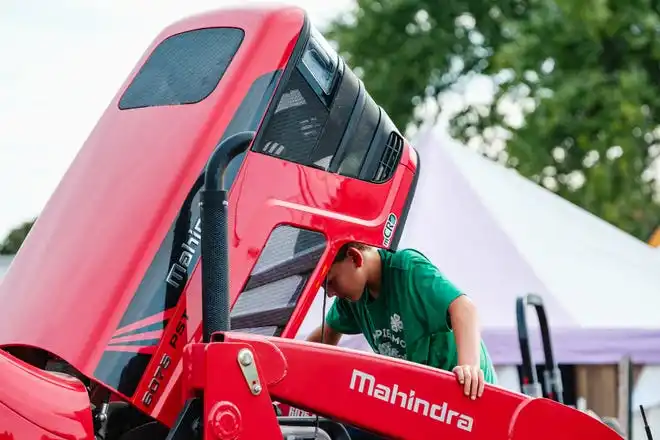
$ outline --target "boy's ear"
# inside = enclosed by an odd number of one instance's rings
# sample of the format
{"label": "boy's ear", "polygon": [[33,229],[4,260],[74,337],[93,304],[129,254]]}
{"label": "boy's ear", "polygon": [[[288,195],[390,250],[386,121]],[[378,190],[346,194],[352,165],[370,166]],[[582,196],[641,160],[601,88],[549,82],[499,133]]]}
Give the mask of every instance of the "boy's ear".
{"label": "boy's ear", "polygon": [[351,247],[347,250],[347,256],[350,257],[356,267],[361,267],[364,263],[364,258],[362,254],[358,249]]}

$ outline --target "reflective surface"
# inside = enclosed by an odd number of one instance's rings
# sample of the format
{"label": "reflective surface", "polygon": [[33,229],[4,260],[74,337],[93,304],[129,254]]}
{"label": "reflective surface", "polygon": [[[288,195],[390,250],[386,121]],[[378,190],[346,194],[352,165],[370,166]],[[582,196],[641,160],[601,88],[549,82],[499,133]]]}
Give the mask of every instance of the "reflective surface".
{"label": "reflective surface", "polygon": [[[169,410],[159,400],[169,381],[160,381],[156,395],[144,397],[165,353],[172,355],[172,373],[186,337],[185,322],[186,303],[182,287],[198,266],[185,252],[196,255],[182,245],[194,248],[197,207],[193,189],[211,152],[225,135],[257,126],[303,26],[303,15],[300,9],[267,7],[213,12],[184,19],[165,29],[148,49],[98,122],[38,219],[0,287],[0,297],[5,313],[0,321],[0,345],[21,344],[39,347],[64,359],[88,377],[96,377],[147,411],[171,420],[179,409],[177,394]],[[163,39],[183,31],[216,26],[240,26],[246,33],[241,45],[217,88],[196,104],[118,109],[118,99],[154,49]],[[179,337],[175,350],[170,344],[175,335]],[[235,177],[238,162],[234,164],[229,177]]]}
{"label": "reflective surface", "polygon": [[310,39],[303,55],[302,62],[317,82],[324,94],[329,95],[331,94],[333,83],[337,72],[338,64],[338,55],[327,43],[324,37],[314,28],[312,28]]}
{"label": "reflective surface", "polygon": [[93,427],[89,400],[85,386],[78,380],[62,374],[44,372],[20,361],[0,351],[0,376],[2,383],[0,387],[0,439],[7,440],[59,440],[63,438],[74,440],[93,440]]}

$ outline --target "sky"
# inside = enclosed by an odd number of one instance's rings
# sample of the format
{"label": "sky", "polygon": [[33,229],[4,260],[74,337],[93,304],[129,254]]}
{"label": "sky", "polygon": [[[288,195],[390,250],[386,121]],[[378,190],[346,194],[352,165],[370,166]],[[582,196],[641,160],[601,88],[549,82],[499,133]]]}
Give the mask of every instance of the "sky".
{"label": "sky", "polygon": [[[236,0],[196,0],[190,3],[176,0],[47,0],[2,0],[0,7],[0,53],[3,59],[0,63],[0,240],[13,226],[38,215],[109,102],[152,40],[165,26],[183,17],[206,10],[238,4]],[[334,15],[352,6],[352,0],[286,0],[306,9],[315,24],[321,25]],[[254,0],[240,0],[240,4],[259,2]]]}

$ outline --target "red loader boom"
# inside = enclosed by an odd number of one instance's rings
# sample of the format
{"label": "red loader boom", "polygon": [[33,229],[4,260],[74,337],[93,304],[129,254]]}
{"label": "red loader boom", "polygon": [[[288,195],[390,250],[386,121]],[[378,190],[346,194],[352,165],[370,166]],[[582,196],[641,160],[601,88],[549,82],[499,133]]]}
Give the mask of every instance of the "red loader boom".
{"label": "red loader boom", "polygon": [[[342,422],[400,439],[458,438],[499,439],[548,438],[618,438],[604,424],[560,404],[489,387],[481,401],[467,401],[449,373],[380,356],[292,340],[322,284],[330,262],[342,244],[353,240],[388,249],[396,248],[414,192],[420,162],[418,156],[360,82],[298,8],[262,7],[221,10],[185,19],[165,29],[152,44],[102,116],[40,216],[0,286],[4,314],[0,328],[0,435],[15,440],[109,440],[276,439],[297,432],[297,438],[347,438]],[[276,417],[272,401],[278,401],[328,417],[315,423]]]}

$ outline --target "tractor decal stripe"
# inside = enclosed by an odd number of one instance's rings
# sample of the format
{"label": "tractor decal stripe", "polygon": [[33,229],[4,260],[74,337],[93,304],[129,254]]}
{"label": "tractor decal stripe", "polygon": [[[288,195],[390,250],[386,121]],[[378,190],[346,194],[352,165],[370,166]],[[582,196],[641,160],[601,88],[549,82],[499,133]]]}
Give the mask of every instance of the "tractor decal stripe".
{"label": "tractor decal stripe", "polygon": [[107,351],[112,352],[122,352],[152,355],[156,349],[156,345],[147,346],[131,345],[115,345],[108,347]]}
{"label": "tractor decal stripe", "polygon": [[152,330],[154,329],[151,327],[164,328],[164,322],[170,319],[176,308],[171,308],[155,314],[146,318],[120,328],[114,333],[113,338],[138,331]]}
{"label": "tractor decal stripe", "polygon": [[110,340],[110,344],[116,344],[126,342],[145,342],[151,340],[159,341],[162,336],[163,332],[162,330],[157,330],[155,331],[149,331],[141,333],[123,336],[115,337]]}

